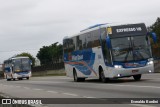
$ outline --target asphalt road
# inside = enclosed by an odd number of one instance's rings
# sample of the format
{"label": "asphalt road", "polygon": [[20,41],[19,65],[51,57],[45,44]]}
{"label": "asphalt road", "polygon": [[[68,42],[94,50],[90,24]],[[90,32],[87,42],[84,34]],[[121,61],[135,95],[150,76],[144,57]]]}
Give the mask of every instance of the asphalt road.
{"label": "asphalt road", "polygon": [[[0,80],[0,93],[2,93],[6,95],[7,96],[19,98],[121,98],[119,99],[126,98],[160,98],[160,73],[156,73],[154,74],[147,74],[143,75],[141,81],[136,81],[135,82],[133,78],[124,78],[115,80],[111,80],[107,83],[102,83],[97,80],[93,79],[88,79],[84,82],[73,82],[73,79],[68,77],[63,76],[43,77],[33,77],[29,80],[6,81],[5,79]],[[118,106],[123,107],[129,107],[127,106],[134,107],[156,107],[160,106],[160,105],[154,104],[118,104]],[[117,107],[117,104],[83,104],[83,105],[83,107],[98,107],[96,106],[103,107],[109,106],[112,107]],[[59,104],[56,104],[52,105],[43,105],[41,106],[60,107],[81,107],[82,105],[82,104],[67,104],[63,105]]]}

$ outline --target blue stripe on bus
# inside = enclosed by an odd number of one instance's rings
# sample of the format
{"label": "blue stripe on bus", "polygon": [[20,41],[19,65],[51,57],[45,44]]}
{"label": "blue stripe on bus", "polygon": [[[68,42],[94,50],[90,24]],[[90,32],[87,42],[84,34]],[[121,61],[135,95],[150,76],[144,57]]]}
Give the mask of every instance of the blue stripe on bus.
{"label": "blue stripe on bus", "polygon": [[87,49],[85,50],[79,51],[75,51],[71,53],[65,54],[64,55],[64,59],[65,63],[69,64],[73,66],[85,75],[91,75],[92,71],[96,76],[97,74],[93,69],[93,65],[95,61],[95,53],[93,53],[92,49]]}
{"label": "blue stripe on bus", "polygon": [[15,72],[15,73],[20,75],[27,74],[30,72],[28,71],[22,71],[20,72]]}

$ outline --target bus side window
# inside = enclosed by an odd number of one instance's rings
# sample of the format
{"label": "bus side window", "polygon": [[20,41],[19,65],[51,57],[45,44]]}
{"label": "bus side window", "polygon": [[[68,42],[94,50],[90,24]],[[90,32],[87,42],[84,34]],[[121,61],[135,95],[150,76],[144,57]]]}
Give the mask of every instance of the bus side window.
{"label": "bus side window", "polygon": [[95,30],[91,32],[92,34],[92,47],[95,47],[100,46],[100,42],[99,39],[100,35],[99,30]]}
{"label": "bus side window", "polygon": [[73,44],[72,51],[76,51],[77,49],[77,41],[76,37],[74,37],[72,38]]}
{"label": "bus side window", "polygon": [[86,42],[87,46],[87,50],[89,48],[92,48],[92,38],[90,33],[87,33],[86,39],[87,41]]}
{"label": "bus side window", "polygon": [[77,50],[82,50],[82,41],[79,36],[79,34],[76,38],[77,44]]}
{"label": "bus side window", "polygon": [[68,53],[68,43],[66,38],[63,42],[63,45],[64,53]]}
{"label": "bus side window", "polygon": [[73,49],[73,40],[71,39],[65,39],[63,43],[64,53],[67,53],[72,51]]}
{"label": "bus side window", "polygon": [[86,34],[82,34],[80,37],[80,39],[82,43],[82,49],[86,49],[86,41],[87,43],[86,38]]}

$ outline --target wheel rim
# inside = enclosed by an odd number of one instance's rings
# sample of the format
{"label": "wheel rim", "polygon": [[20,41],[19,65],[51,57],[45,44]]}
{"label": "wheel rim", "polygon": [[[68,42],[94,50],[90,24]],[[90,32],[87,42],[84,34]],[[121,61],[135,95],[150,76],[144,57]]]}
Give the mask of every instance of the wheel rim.
{"label": "wheel rim", "polygon": [[103,70],[101,73],[101,80],[104,81],[105,81],[105,78]]}
{"label": "wheel rim", "polygon": [[75,70],[74,73],[74,80],[77,81],[77,74]]}

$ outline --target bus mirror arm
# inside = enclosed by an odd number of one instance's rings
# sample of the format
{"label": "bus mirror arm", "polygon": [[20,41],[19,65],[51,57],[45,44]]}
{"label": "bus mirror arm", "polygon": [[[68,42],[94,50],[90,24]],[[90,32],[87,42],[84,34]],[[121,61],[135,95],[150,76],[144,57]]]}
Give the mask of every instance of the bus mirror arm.
{"label": "bus mirror arm", "polygon": [[152,38],[154,43],[158,42],[157,41],[157,37],[155,32],[149,32],[148,31],[147,36],[150,36]]}
{"label": "bus mirror arm", "polygon": [[106,37],[106,44],[108,49],[112,48],[111,47],[111,41],[108,35]]}

